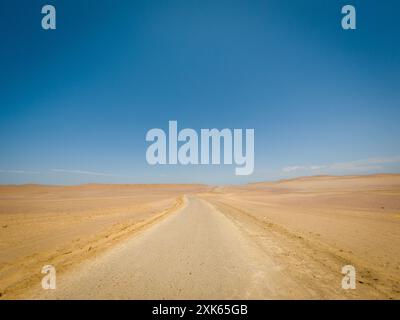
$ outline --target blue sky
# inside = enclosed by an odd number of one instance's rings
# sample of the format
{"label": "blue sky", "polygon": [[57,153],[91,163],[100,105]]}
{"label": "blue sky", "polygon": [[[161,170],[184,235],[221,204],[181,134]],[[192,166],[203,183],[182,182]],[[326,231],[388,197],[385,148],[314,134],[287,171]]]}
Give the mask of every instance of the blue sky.
{"label": "blue sky", "polygon": [[[400,3],[396,1],[277,0],[265,1],[225,0],[82,1],[72,0],[56,1],[17,0],[0,2],[0,183],[34,183],[69,184],[92,182],[149,182],[239,183],[317,174],[365,174],[379,172],[400,172],[400,21]],[[177,120],[179,128],[255,128],[255,170],[252,176],[240,177],[234,175],[234,166],[149,166],[145,160],[147,130],[158,127],[167,129],[169,120]],[[52,3],[57,9],[57,31],[41,30],[41,6]],[[352,3],[357,9],[357,30],[345,31],[341,27],[341,7]]]}

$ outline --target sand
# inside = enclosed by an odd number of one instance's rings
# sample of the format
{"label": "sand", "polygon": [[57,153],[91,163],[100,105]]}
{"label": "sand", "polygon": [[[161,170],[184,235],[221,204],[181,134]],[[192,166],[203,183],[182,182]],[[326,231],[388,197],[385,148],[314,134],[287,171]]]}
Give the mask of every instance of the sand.
{"label": "sand", "polygon": [[289,290],[300,294],[303,290],[276,269],[273,262],[242,233],[233,222],[203,200],[192,196],[186,197],[185,205],[179,212],[162,221],[149,230],[134,237],[93,261],[85,264],[64,277],[59,277],[57,290],[42,290],[39,284],[29,297],[35,299],[178,299],[259,299],[265,297],[283,297]]}
{"label": "sand", "polygon": [[149,227],[182,205],[182,194],[201,190],[205,187],[194,185],[99,185],[94,184],[78,186],[44,186],[38,185],[0,186],[0,298],[10,299],[18,297],[34,284],[39,283],[42,277],[41,268],[47,264],[57,266],[57,272],[61,273],[111,247],[140,230]]}
{"label": "sand", "polygon": [[[336,299],[400,299],[400,175],[381,175],[333,177],[329,176],[311,177],[238,186],[210,187],[195,185],[90,185],[70,187],[23,186],[0,186],[0,288],[3,299],[38,298],[90,298],[146,298],[179,298]],[[46,264],[56,265],[60,288],[55,292],[44,292],[40,289],[41,267]],[[341,268],[349,264],[357,269],[357,290],[343,290]],[[130,285],[126,281],[125,273],[135,282]]]}
{"label": "sand", "polygon": [[[308,281],[309,275],[325,280],[324,271],[336,277],[344,264],[355,265],[357,273],[357,298],[400,298],[400,175],[372,175],[370,176],[354,176],[336,177],[330,176],[308,177],[269,183],[260,183],[237,187],[215,188],[212,193],[204,194],[204,197],[238,222],[256,228],[258,233],[275,236],[274,245],[277,249],[275,255],[287,269]],[[329,281],[324,285],[321,281],[313,287],[329,286]],[[266,249],[272,252],[271,248]]]}

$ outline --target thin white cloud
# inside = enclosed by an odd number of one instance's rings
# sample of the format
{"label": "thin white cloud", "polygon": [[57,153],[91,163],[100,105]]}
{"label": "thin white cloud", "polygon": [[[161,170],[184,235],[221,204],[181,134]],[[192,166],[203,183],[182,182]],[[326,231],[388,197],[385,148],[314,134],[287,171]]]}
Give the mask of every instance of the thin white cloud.
{"label": "thin white cloud", "polygon": [[91,171],[79,170],[59,169],[51,169],[51,172],[56,173],[70,174],[81,175],[94,176],[103,177],[107,177],[126,178],[134,178],[136,177],[108,173]]}
{"label": "thin white cloud", "polygon": [[381,164],[396,163],[400,163],[400,156],[396,156],[392,157],[387,157],[377,158],[367,159],[368,163],[373,164]]}
{"label": "thin white cloud", "polygon": [[307,169],[307,167],[303,166],[287,166],[289,167],[284,167],[282,170],[282,171],[287,172],[297,171],[300,170]]}
{"label": "thin white cloud", "polygon": [[388,157],[374,158],[354,161],[346,162],[335,163],[324,165],[312,165],[308,166],[300,165],[289,166],[282,168],[282,171],[288,173],[298,171],[311,171],[315,172],[322,171],[353,171],[357,172],[362,171],[367,171],[380,170],[384,169],[386,165],[400,163],[400,156],[395,156],[393,157]]}
{"label": "thin white cloud", "polygon": [[323,169],[327,167],[326,165],[315,165],[308,167],[312,170],[318,170]]}
{"label": "thin white cloud", "polygon": [[23,174],[32,175],[39,174],[41,173],[36,171],[20,170],[0,170],[0,173],[7,174]]}
{"label": "thin white cloud", "polygon": [[97,176],[101,176],[114,177],[118,175],[116,175],[107,173],[90,171],[78,170],[57,169],[51,169],[52,172],[60,173],[73,174],[84,175]]}

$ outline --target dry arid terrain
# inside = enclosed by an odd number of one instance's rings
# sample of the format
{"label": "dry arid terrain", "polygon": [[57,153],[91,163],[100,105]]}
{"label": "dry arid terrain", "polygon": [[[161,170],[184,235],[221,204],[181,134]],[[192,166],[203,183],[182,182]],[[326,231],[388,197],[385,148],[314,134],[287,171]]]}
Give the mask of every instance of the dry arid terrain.
{"label": "dry arid terrain", "polygon": [[0,186],[0,298],[11,298],[18,297],[33,284],[38,284],[43,276],[40,272],[42,267],[48,264],[57,266],[57,271],[62,272],[83,261],[92,257],[141,230],[157,222],[182,204],[182,195],[186,193],[197,192],[205,188],[201,186],[179,185],[102,185],[91,184],[79,186],[44,186],[38,185]]}
{"label": "dry arid terrain", "polygon": [[[363,176],[321,176],[235,186],[213,187],[197,185],[89,185],[65,187],[28,185],[0,187],[0,291],[3,299],[29,298],[40,299],[215,299],[400,299],[400,174]],[[40,286],[42,265],[53,264],[57,270],[57,290],[43,290]],[[341,286],[343,275],[341,271],[346,264],[356,267],[356,290],[343,290]]]}
{"label": "dry arid terrain", "polygon": [[[245,225],[251,236],[283,265],[287,272],[304,281],[311,290],[316,292],[319,297],[330,297],[329,292],[339,288],[341,279],[340,271],[343,265],[353,265],[357,272],[357,290],[346,292],[344,296],[363,298],[400,298],[400,175],[373,175],[369,176],[346,176],[342,177],[326,176],[307,177],[270,183],[259,183],[238,187],[216,188],[204,196],[223,212],[241,224]],[[344,291],[339,289],[338,298]]]}

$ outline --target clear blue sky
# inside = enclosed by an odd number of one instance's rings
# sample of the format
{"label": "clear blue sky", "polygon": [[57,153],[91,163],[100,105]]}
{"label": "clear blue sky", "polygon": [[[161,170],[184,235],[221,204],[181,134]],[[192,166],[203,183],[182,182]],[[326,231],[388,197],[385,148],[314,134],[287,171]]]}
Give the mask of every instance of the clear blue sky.
{"label": "clear blue sky", "polygon": [[[92,182],[178,182],[239,183],[314,174],[362,174],[378,172],[400,172],[400,2],[395,0],[386,1],[286,0],[256,1],[240,0],[165,0],[139,1],[17,0],[0,2],[0,183],[45,183],[68,184]],[[149,129],[157,127],[167,129],[168,120],[177,120],[180,128],[255,128],[255,173],[250,177],[235,177],[233,166],[148,166],[145,157],[146,146],[145,135]],[[57,8],[57,31],[41,30],[41,6],[52,3]],[[357,31],[341,30],[341,6],[352,3],[357,9]]]}

